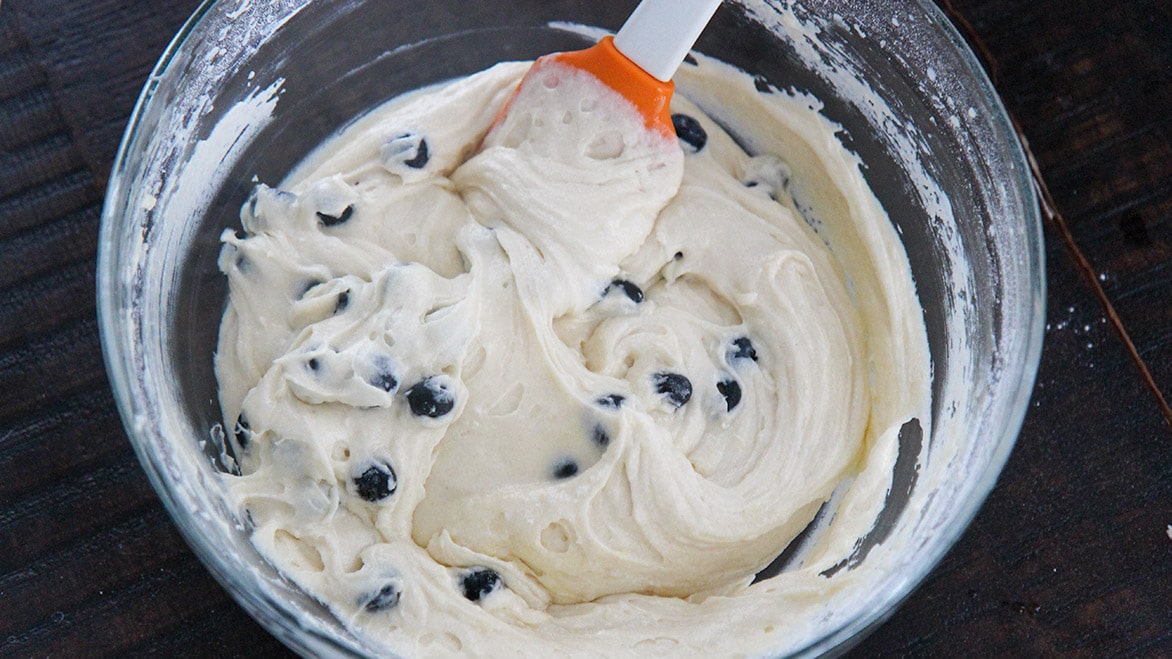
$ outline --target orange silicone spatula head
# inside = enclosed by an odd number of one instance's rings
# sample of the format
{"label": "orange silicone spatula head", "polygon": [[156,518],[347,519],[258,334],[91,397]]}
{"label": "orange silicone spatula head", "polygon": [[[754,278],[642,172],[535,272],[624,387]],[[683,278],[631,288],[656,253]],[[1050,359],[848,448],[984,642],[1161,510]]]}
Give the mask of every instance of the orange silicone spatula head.
{"label": "orange silicone spatula head", "polygon": [[[523,89],[527,80],[554,65],[567,66],[587,72],[631,102],[643,118],[648,129],[658,131],[669,137],[675,136],[669,107],[674,88],[671,77],[719,5],[721,0],[643,0],[615,37],[605,37],[598,44],[585,50],[553,54],[537,59],[519,88]],[[498,124],[516,98],[516,94],[502,112]]]}
{"label": "orange silicone spatula head", "polygon": [[620,52],[615,46],[613,37],[607,36],[594,46],[584,50],[552,54],[537,60],[528,75],[535,75],[552,61],[588,72],[632,103],[642,116],[649,130],[658,130],[669,136],[675,136],[669,109],[675,83],[657,79],[649,74]]}

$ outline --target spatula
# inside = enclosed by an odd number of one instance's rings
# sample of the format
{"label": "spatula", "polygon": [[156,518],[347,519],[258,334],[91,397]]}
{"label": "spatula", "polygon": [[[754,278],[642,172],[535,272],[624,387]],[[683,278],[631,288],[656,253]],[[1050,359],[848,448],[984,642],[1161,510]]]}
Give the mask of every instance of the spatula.
{"label": "spatula", "polygon": [[[660,131],[669,137],[675,135],[669,108],[674,88],[671,78],[720,4],[720,0],[642,0],[615,37],[607,36],[595,45],[584,50],[546,55],[536,60],[518,89],[518,94],[525,94],[525,81],[557,65],[573,67],[588,72],[631,102],[642,116],[648,129]],[[498,119],[498,124],[519,97],[515,96]]]}

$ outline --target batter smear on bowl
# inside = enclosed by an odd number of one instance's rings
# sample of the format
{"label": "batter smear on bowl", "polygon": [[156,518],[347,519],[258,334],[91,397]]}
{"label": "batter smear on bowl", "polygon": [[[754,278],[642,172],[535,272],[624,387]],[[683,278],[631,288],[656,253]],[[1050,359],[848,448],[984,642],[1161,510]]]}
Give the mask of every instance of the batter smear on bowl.
{"label": "batter smear on bowl", "polygon": [[[892,478],[900,426],[927,417],[929,369],[923,317],[898,235],[814,100],[760,88],[752,76],[698,56],[679,72],[671,113],[678,137],[648,130],[628,102],[579,70],[554,68],[525,81],[537,87],[493,125],[529,64],[510,63],[393,100],[327,142],[275,189],[261,184],[242,209],[243,235],[227,229],[219,264],[231,286],[215,362],[237,475],[225,475],[236,508],[251,521],[253,542],[283,573],[325,603],[363,639],[397,653],[552,656],[762,652],[778,647],[852,578],[849,560],[875,521]],[[779,575],[754,581],[818,515],[823,522]]]}

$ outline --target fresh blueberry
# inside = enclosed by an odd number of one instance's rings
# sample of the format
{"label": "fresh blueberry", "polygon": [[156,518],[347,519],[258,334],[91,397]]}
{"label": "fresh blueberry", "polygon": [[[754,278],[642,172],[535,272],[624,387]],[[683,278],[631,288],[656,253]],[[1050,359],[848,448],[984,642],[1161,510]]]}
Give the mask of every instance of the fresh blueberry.
{"label": "fresh blueberry", "polygon": [[319,220],[324,226],[330,227],[345,223],[351,218],[354,212],[354,205],[350,204],[337,216],[321,212],[316,213]]}
{"label": "fresh blueberry", "polygon": [[233,429],[233,435],[238,446],[243,449],[247,447],[251,436],[251,430],[248,422],[242,412],[238,417]]}
{"label": "fresh blueberry", "polygon": [[656,390],[659,394],[664,395],[674,407],[679,408],[689,401],[693,392],[692,384],[686,376],[676,373],[663,372],[654,374],[653,379]]}
{"label": "fresh blueberry", "polygon": [[604,295],[609,294],[609,292],[616,289],[620,290],[630,299],[637,304],[642,302],[644,298],[644,294],[641,288],[629,281],[620,279],[614,279],[608,286],[604,292]]}
{"label": "fresh blueberry", "polygon": [[413,385],[406,393],[407,399],[411,410],[414,415],[435,418],[448,414],[454,407],[455,403],[453,395],[447,384],[433,377],[429,377]]}
{"label": "fresh blueberry", "polygon": [[725,399],[727,411],[731,411],[740,403],[742,396],[742,391],[738,382],[733,379],[727,379],[717,383],[717,390]]}
{"label": "fresh blueberry", "polygon": [[426,166],[430,159],[428,144],[425,138],[420,138],[416,152],[414,157],[403,162],[410,168],[421,169]]}
{"label": "fresh blueberry", "polygon": [[428,164],[430,157],[428,142],[424,137],[410,133],[405,133],[386,142],[380,152],[383,165],[389,169],[398,164],[414,169],[422,169]]}
{"label": "fresh blueberry", "polygon": [[597,404],[603,407],[614,409],[620,408],[625,400],[625,396],[621,394],[608,394],[595,399]]}
{"label": "fresh blueberry", "polygon": [[736,360],[749,359],[755,362],[758,361],[758,355],[751,341],[748,337],[741,337],[736,339],[732,343],[732,347],[726,352],[726,360],[731,363]]}
{"label": "fresh blueberry", "polygon": [[346,309],[350,302],[350,290],[348,289],[338,294],[335,305],[334,313],[337,313]]}
{"label": "fresh blueberry", "polygon": [[567,458],[563,458],[554,464],[553,473],[554,479],[566,479],[576,475],[579,471],[579,465],[573,459]]}
{"label": "fresh blueberry", "polygon": [[298,299],[304,298],[307,293],[315,287],[325,282],[319,279],[310,279],[303,283],[299,294]]}
{"label": "fresh blueberry", "polygon": [[366,469],[363,473],[354,479],[355,489],[361,498],[370,502],[378,502],[394,494],[397,488],[397,476],[392,466],[386,462],[374,464]]}
{"label": "fresh blueberry", "polygon": [[598,446],[604,448],[609,444],[610,438],[605,428],[600,424],[594,426],[592,434],[592,441]]}
{"label": "fresh blueberry", "polygon": [[502,580],[497,572],[487,567],[473,567],[464,572],[460,580],[461,589],[465,598],[471,601],[478,601],[494,592],[502,586]]}
{"label": "fresh blueberry", "polygon": [[703,149],[707,141],[707,136],[706,132],[698,120],[686,114],[678,113],[671,116],[678,138],[686,144],[691,147],[692,152],[697,152]]}
{"label": "fresh blueberry", "polygon": [[393,371],[390,359],[381,356],[374,359],[374,375],[370,377],[369,384],[390,393],[397,389],[399,383]]}
{"label": "fresh blueberry", "polygon": [[398,586],[393,583],[388,583],[372,595],[368,597],[364,605],[364,609],[368,612],[374,613],[391,609],[397,606],[401,597],[401,592]]}

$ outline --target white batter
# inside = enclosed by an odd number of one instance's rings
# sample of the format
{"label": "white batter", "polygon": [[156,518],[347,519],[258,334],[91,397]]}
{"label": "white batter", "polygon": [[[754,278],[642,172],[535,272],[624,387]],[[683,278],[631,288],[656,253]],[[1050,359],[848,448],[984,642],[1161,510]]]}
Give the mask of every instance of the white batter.
{"label": "white batter", "polygon": [[[276,190],[261,185],[242,213],[245,237],[226,230],[220,264],[231,285],[215,363],[240,474],[225,478],[262,554],[377,647],[408,655],[608,656],[759,653],[790,648],[852,572],[821,573],[847,559],[873,522],[890,482],[896,434],[903,422],[926,415],[928,360],[922,315],[899,240],[850,156],[808,100],[756,89],[751,78],[713,60],[681,68],[674,105],[680,141],[647,131],[633,109],[583,74],[539,76],[494,130],[488,129],[529,65],[515,62],[397,100],[344,130]],[[835,519],[790,571],[749,585],[809,522],[838,486],[842,495]],[[750,156],[684,94],[710,109],[759,155]],[[817,234],[796,210],[795,195],[819,228]]]}

